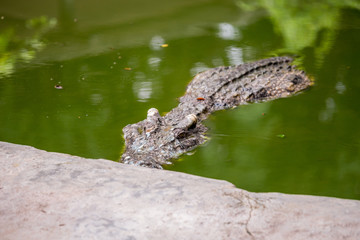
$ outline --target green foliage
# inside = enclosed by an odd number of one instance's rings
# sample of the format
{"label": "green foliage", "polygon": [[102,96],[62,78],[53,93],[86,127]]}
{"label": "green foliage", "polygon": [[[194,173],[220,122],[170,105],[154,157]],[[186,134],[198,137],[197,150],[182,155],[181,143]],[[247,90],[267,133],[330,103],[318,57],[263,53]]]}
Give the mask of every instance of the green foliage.
{"label": "green foliage", "polygon": [[[283,48],[277,50],[273,53],[280,54],[287,53],[296,54],[308,47],[317,46],[315,55],[317,56],[316,64],[321,65],[325,56],[333,46],[334,36],[339,24],[340,10],[343,8],[350,7],[360,9],[360,3],[356,0],[349,0],[345,1],[335,0],[308,1],[296,0],[286,1],[288,0],[270,0],[246,1],[238,0],[238,4],[244,11],[254,11],[262,8],[267,11],[274,25],[274,29],[282,36],[284,43]],[[319,40],[319,38],[322,32],[322,36]]]}
{"label": "green foliage", "polygon": [[[45,34],[56,26],[56,19],[49,19],[44,16],[36,18],[30,19],[25,22],[23,26],[19,27],[14,25],[7,25],[0,33],[0,75],[6,76],[12,74],[15,70],[15,65],[19,62],[24,62],[28,63],[34,58],[37,52],[42,50],[46,45],[44,39],[44,34]],[[25,31],[24,26],[30,30],[24,37],[23,33]],[[1,21],[7,21],[6,19]]]}

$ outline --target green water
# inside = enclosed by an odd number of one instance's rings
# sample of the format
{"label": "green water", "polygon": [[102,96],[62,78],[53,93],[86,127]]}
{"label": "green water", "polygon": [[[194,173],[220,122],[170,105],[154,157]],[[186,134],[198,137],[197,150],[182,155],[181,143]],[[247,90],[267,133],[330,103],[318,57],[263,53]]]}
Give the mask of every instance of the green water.
{"label": "green water", "polygon": [[[186,85],[197,72],[221,65],[232,65],[278,55],[297,56],[296,63],[315,79],[316,84],[308,91],[297,96],[265,103],[243,106],[233,110],[217,112],[206,123],[210,128],[210,141],[189,155],[184,156],[168,169],[229,181],[248,191],[308,194],[360,199],[360,77],[360,4],[356,1],[258,1],[228,1],[194,0],[172,1],[158,0],[116,1],[108,0],[50,1],[0,0],[0,141],[29,145],[49,151],[61,152],[85,157],[118,160],[123,148],[122,129],[125,125],[143,120],[149,108],[155,107],[165,114],[178,104],[176,98],[183,95]],[[63,89],[55,89],[56,84]]]}

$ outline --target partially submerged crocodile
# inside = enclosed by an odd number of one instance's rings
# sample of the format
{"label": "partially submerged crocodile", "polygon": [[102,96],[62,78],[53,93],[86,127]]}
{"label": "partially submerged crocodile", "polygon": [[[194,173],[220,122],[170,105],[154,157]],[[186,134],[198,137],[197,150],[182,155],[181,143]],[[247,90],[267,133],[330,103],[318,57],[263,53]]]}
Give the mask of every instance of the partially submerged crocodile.
{"label": "partially submerged crocodile", "polygon": [[287,57],[276,57],[244,64],[236,66],[214,68],[200,73],[188,84],[185,95],[181,97],[179,105],[164,116],[160,116],[158,110],[154,108],[149,109],[145,120],[124,127],[125,150],[121,159],[123,163],[162,169],[162,165],[172,163],[168,160],[177,158],[182,154],[190,151],[206,141],[205,133],[207,129],[201,122],[207,118],[209,114],[215,111],[226,109],[253,102],[265,101],[290,96],[309,87],[312,83],[303,71],[297,70],[291,63],[293,58]]}

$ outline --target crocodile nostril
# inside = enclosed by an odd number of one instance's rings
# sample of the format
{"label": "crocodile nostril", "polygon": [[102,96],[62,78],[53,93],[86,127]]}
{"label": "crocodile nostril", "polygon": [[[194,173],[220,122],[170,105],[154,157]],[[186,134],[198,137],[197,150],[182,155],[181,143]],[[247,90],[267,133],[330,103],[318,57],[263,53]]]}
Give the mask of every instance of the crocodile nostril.
{"label": "crocodile nostril", "polygon": [[154,116],[159,117],[160,117],[159,111],[155,108],[150,108],[147,113],[147,117],[149,118]]}

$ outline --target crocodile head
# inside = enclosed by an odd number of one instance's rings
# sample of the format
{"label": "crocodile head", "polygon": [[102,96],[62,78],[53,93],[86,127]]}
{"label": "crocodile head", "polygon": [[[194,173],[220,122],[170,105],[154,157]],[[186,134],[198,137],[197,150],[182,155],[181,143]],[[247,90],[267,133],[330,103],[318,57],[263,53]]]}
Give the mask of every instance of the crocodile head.
{"label": "crocodile head", "polygon": [[207,128],[200,124],[197,125],[197,117],[193,114],[188,115],[176,123],[171,124],[166,121],[164,117],[161,117],[158,110],[152,107],[148,112],[146,119],[135,124],[127,125],[123,130],[126,147],[121,159],[122,162],[127,164],[157,168],[162,168],[161,166],[165,164],[170,164],[169,159],[173,159],[178,157],[184,153],[189,151],[198,145],[203,143],[205,140],[204,134]]}
{"label": "crocodile head", "polygon": [[287,97],[295,94],[302,91],[312,85],[314,83],[303,73],[305,72],[297,70],[293,70],[288,72],[282,73],[282,75],[278,77],[278,80],[274,81],[271,79],[259,86],[256,91],[252,90],[252,92],[246,97],[246,102],[266,101],[274,99]]}

